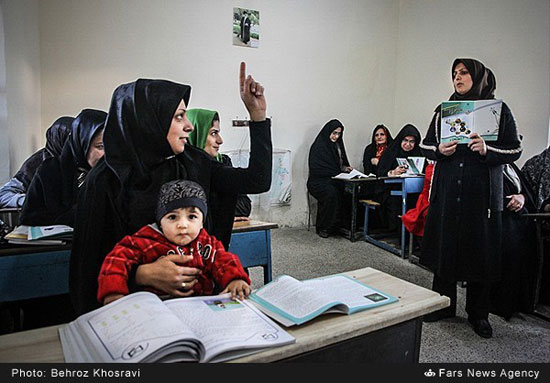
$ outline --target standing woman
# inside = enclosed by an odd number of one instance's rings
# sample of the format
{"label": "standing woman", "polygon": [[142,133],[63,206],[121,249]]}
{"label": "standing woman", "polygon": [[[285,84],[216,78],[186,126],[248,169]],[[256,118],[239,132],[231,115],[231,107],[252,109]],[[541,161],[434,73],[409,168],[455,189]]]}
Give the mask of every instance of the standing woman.
{"label": "standing woman", "polygon": [[[498,139],[488,144],[476,133],[470,135],[471,140],[468,144],[440,143],[441,131],[440,114],[441,106],[437,107],[426,136],[421,145],[426,157],[437,161],[432,182],[429,208],[424,233],[420,262],[434,272],[433,290],[451,298],[451,306],[425,316],[425,321],[433,321],[456,316],[456,281],[466,281],[466,309],[468,321],[479,336],[489,339],[493,334],[488,319],[490,300],[490,284],[499,278],[501,271],[501,215],[503,208],[503,164],[510,163],[519,158],[522,150],[514,119],[508,106],[503,102],[500,120]],[[496,80],[491,70],[475,59],[457,59],[452,63],[451,74],[455,91],[449,100],[480,100],[493,99],[496,87]]]}
{"label": "standing woman", "polygon": [[[204,109],[189,109],[187,112],[188,118],[193,125],[194,129],[189,136],[188,142],[192,145],[205,150],[210,156],[221,163],[226,166],[233,167],[230,157],[219,152],[220,148],[224,141],[220,133],[220,120],[218,112]],[[235,201],[226,201],[236,205],[233,216],[227,216],[227,220],[242,221],[248,221],[251,211],[251,200],[246,194],[240,194]],[[218,205],[217,200],[224,199],[224,196],[217,196],[209,201],[210,208],[216,210]],[[225,198],[230,198],[226,195]]]}
{"label": "standing woman", "polygon": [[[105,157],[90,173],[80,194],[70,265],[69,288],[76,313],[81,314],[101,306],[96,300],[98,275],[105,256],[124,236],[135,232],[141,227],[155,221],[156,202],[160,188],[167,180],[186,179],[200,183],[209,199],[212,191],[220,195],[229,194],[260,193],[269,190],[271,179],[272,153],[270,122],[266,117],[266,102],[263,94],[264,88],[247,74],[244,61],[240,68],[240,95],[250,115],[250,159],[248,168],[229,168],[214,160],[202,150],[186,144],[193,127],[186,113],[191,91],[190,86],[163,80],[141,79],[118,87],[114,92],[105,128]],[[175,254],[162,257],[150,264],[139,266],[131,271],[128,283],[132,292],[149,286],[173,296],[187,296],[200,270],[184,264],[192,259]],[[212,226],[219,217],[234,214],[234,206],[227,205],[218,211],[219,216],[207,214],[205,227],[228,248],[233,222],[229,222],[224,226]]]}
{"label": "standing woman", "polygon": [[371,142],[370,144],[365,147],[363,158],[363,165],[364,173],[368,175],[370,173],[377,175],[378,165],[381,157],[389,145],[392,143],[393,139],[389,130],[383,125],[381,124],[376,126],[373,132]]}
{"label": "standing woman", "polygon": [[331,178],[343,172],[349,172],[353,169],[349,165],[343,141],[343,132],[344,128],[341,122],[336,119],[334,119],[325,124],[310,148],[308,161],[309,165],[309,174],[307,182],[307,187],[309,192],[318,202],[318,206],[316,222],[316,231],[319,236],[326,238],[337,231],[339,227],[341,214],[344,184],[340,181]]}
{"label": "standing woman", "polygon": [[73,227],[76,210],[77,196],[87,174],[103,155],[103,129],[107,114],[101,110],[85,109],[73,121],[71,127],[71,133],[64,146],[60,156],[50,158],[44,161],[37,171],[29,187],[19,220],[20,224],[32,226],[41,226],[57,224],[63,224]]}

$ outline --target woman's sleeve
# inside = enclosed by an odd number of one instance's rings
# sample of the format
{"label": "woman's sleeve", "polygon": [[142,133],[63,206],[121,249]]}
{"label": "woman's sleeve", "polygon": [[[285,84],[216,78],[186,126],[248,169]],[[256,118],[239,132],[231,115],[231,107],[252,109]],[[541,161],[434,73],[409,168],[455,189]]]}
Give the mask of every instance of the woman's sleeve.
{"label": "woman's sleeve", "polygon": [[376,174],[376,169],[375,171],[374,166],[371,162],[371,151],[369,150],[369,146],[367,146],[364,151],[363,160],[363,173],[368,175],[370,173]]}
{"label": "woman's sleeve", "polygon": [[504,102],[502,103],[501,118],[499,128],[499,133],[497,141],[490,141],[486,142],[487,149],[487,153],[485,161],[490,165],[496,165],[515,162],[521,155],[522,149],[516,126],[515,120],[509,107]]}
{"label": "woman's sleeve", "polygon": [[235,214],[236,217],[249,217],[251,213],[251,209],[252,207],[250,198],[246,195],[242,194],[237,196],[237,200]]}
{"label": "woman's sleeve", "polygon": [[229,167],[217,162],[212,171],[212,187],[219,192],[238,194],[258,194],[268,191],[271,185],[272,171],[272,158],[271,121],[267,118],[265,121],[257,122],[250,121],[250,154],[248,168],[235,168]]}
{"label": "woman's sleeve", "polygon": [[23,206],[26,194],[26,189],[21,181],[14,177],[9,180],[5,185],[0,188],[0,208],[15,208]]}
{"label": "woman's sleeve", "polygon": [[424,156],[431,160],[438,161],[446,159],[448,157],[440,153],[438,149],[440,142],[439,136],[440,132],[440,113],[439,111],[434,114],[431,122],[425,137],[421,142],[419,146]]}
{"label": "woman's sleeve", "polygon": [[69,290],[74,309],[78,315],[88,312],[99,307],[97,300],[98,282],[98,277],[104,258],[121,238],[119,235],[121,223],[117,221],[115,211],[109,195],[109,190],[116,181],[107,176],[105,162],[100,162],[88,175],[79,193],[70,262],[69,279]]}

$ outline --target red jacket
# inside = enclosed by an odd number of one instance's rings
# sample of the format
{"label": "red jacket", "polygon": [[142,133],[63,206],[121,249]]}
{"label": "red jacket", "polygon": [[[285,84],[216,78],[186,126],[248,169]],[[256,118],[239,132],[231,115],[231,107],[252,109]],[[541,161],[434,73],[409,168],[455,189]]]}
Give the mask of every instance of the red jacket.
{"label": "red jacket", "polygon": [[428,164],[425,169],[425,175],[423,189],[416,203],[416,207],[409,210],[402,217],[403,223],[407,230],[413,234],[419,236],[423,236],[425,221],[429,205],[429,197],[434,166],[434,164]]}
{"label": "red jacket", "polygon": [[[250,280],[243,268],[237,255],[226,251],[222,243],[202,229],[196,239],[186,246],[179,246],[172,243],[157,229],[148,224],[134,234],[126,236],[116,244],[112,251],[107,255],[102,265],[98,279],[98,287],[97,298],[100,303],[109,294],[129,294],[128,283],[128,276],[133,265],[152,263],[160,257],[170,254],[192,254],[194,258],[183,266],[199,268],[203,272],[197,277],[198,281],[193,288],[195,295],[212,295],[214,288],[214,283],[224,289],[232,280],[241,279],[250,284]],[[161,291],[154,291],[160,295]]]}

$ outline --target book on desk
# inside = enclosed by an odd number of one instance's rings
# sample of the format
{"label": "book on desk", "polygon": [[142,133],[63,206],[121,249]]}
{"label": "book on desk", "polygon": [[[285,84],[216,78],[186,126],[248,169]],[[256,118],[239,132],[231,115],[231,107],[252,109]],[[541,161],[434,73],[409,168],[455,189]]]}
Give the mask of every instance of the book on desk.
{"label": "book on desk", "polygon": [[9,243],[16,244],[43,245],[62,245],[72,239],[73,232],[73,228],[69,226],[63,225],[33,226],[19,225],[4,237]]}
{"label": "book on desk", "polygon": [[377,290],[345,275],[335,275],[301,281],[287,275],[282,275],[272,282],[262,287],[250,295],[250,300],[254,302],[258,309],[285,326],[301,325],[323,314],[332,313],[350,314],[398,301],[395,297]]}
{"label": "book on desk", "polygon": [[350,173],[343,172],[331,178],[335,179],[348,180],[352,179],[371,178],[376,179],[376,175],[370,173],[367,175],[355,169],[352,169]]}
{"label": "book on desk", "polygon": [[229,294],[174,299],[163,301],[156,295],[148,292],[139,292],[124,297],[98,309],[81,316],[74,321],[59,329],[64,358],[66,362],[124,363],[143,362],[218,362],[228,360],[270,348],[284,345],[296,342],[293,337],[246,301],[232,300]]}

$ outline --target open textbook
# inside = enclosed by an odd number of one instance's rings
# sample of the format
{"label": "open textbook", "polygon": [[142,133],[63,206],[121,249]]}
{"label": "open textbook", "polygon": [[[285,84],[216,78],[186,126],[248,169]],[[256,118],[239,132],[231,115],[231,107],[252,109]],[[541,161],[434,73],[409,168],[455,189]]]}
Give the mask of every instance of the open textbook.
{"label": "open textbook", "polygon": [[353,169],[350,173],[346,173],[344,172],[337,175],[332,178],[337,179],[341,179],[346,180],[346,179],[367,178],[376,178],[375,174],[370,173],[367,175],[355,169]]}
{"label": "open textbook", "polygon": [[397,301],[397,299],[344,275],[335,275],[302,281],[297,280],[287,275],[283,275],[259,289],[250,295],[250,300],[254,302],[259,309],[285,326],[300,325],[322,314],[331,313],[353,314],[358,311],[365,310]]}
{"label": "open textbook", "polygon": [[80,317],[59,329],[65,362],[123,363],[140,362],[217,362],[235,358],[265,349],[295,342],[294,338],[246,301],[232,301],[229,294],[175,299],[164,301],[154,294],[147,292],[138,292],[127,296]]}
{"label": "open textbook", "polygon": [[445,142],[458,141],[458,143],[468,143],[470,134],[477,133],[486,141],[496,141],[498,137],[499,128],[502,105],[502,100],[494,100],[464,101],[446,101],[441,103],[441,142]]}
{"label": "open textbook", "polygon": [[422,175],[423,173],[424,165],[425,161],[425,157],[409,157],[405,158],[396,158],[398,165],[406,167],[407,169],[406,173],[404,173],[400,176],[407,176]]}
{"label": "open textbook", "polygon": [[62,225],[38,226],[31,226],[21,225],[16,227],[13,231],[7,234],[4,238],[8,240],[9,243],[18,244],[54,245],[65,244],[67,240],[72,240],[73,230],[70,226]]}

